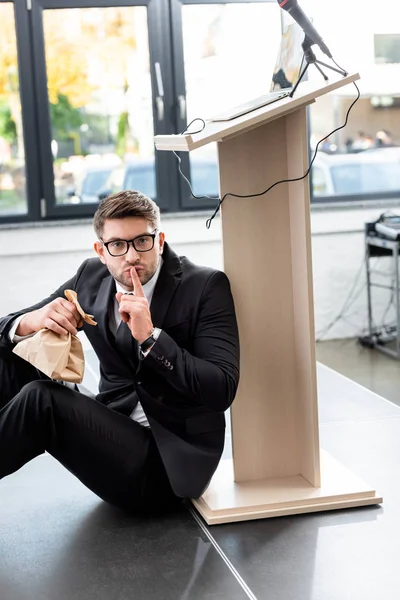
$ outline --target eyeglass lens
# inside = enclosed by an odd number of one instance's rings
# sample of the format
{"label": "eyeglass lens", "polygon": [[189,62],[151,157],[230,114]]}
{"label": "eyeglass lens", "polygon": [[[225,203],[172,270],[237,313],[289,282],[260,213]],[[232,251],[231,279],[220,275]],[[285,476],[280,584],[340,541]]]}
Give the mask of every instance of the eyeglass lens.
{"label": "eyeglass lens", "polygon": [[122,240],[114,240],[107,244],[108,252],[113,256],[119,256],[123,255],[127,253],[129,249],[129,245],[131,242],[134,248],[137,252],[144,252],[148,251],[152,249],[154,244],[154,237],[151,235],[144,235],[134,239],[130,241]]}

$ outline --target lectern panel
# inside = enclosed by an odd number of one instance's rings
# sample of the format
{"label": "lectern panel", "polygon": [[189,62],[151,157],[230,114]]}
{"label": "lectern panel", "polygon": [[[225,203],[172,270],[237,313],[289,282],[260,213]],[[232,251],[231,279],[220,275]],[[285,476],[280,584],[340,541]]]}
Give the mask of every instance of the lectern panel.
{"label": "lectern panel", "polygon": [[[302,476],[316,486],[320,485],[318,410],[316,383],[316,369],[314,315],[311,236],[309,197],[309,177],[303,180],[291,183],[288,187],[288,195],[290,218],[290,230],[292,253],[293,311],[294,318],[293,341],[298,378],[297,412],[299,420],[299,432],[302,451],[300,455]],[[286,131],[288,166],[288,176],[293,180],[306,172],[309,167],[306,110],[291,114],[286,117]]]}
{"label": "lectern panel", "polygon": [[[301,316],[297,307],[298,295],[306,315],[312,314],[312,301],[306,273],[311,259],[304,236],[298,239],[292,234],[294,212],[291,204],[295,199],[303,216],[308,205],[307,182],[296,188],[296,198],[291,197],[288,183],[280,184],[265,195],[254,198],[248,196],[264,190],[276,181],[288,178],[290,172],[304,173],[305,156],[298,148],[295,157],[289,148],[291,128],[296,126],[300,132],[305,117],[303,108],[292,115],[290,128],[286,117],[266,123],[262,126],[219,144],[219,160],[221,195],[230,192],[248,195],[243,199],[227,197],[222,207],[223,240],[225,269],[231,281],[237,311],[242,352],[241,379],[237,396],[232,409],[233,447],[235,480],[240,481],[301,474],[305,470],[312,485],[319,480],[315,446],[317,439],[308,431],[317,432],[316,413],[312,412],[311,425],[300,415],[305,403],[316,400],[315,367],[311,368],[312,354],[309,329],[302,340]],[[293,256],[306,282],[294,285]],[[299,362],[299,347],[304,354]]]}

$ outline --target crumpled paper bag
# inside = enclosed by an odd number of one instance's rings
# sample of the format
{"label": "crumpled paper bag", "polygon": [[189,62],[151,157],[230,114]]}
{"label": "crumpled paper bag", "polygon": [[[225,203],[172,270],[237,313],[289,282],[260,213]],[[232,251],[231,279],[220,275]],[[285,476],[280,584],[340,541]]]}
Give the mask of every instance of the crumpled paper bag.
{"label": "crumpled paper bag", "polygon": [[[83,350],[81,342],[78,337],[71,334],[60,335],[48,329],[42,329],[30,337],[17,343],[13,350],[13,352],[31,364],[52,379],[75,383],[81,383],[83,379],[85,362]],[[64,293],[67,299],[75,305],[83,320],[90,325],[97,325],[92,316],[85,313],[81,307],[78,301],[76,292],[72,290],[65,290]]]}

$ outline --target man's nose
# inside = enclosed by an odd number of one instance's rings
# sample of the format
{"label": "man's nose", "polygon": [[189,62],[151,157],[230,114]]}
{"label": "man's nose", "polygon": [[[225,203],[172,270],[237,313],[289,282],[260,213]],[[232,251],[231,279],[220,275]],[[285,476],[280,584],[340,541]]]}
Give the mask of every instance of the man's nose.
{"label": "man's nose", "polygon": [[126,255],[126,258],[128,262],[133,263],[137,261],[139,257],[139,254],[135,249],[132,242],[129,243],[128,251]]}

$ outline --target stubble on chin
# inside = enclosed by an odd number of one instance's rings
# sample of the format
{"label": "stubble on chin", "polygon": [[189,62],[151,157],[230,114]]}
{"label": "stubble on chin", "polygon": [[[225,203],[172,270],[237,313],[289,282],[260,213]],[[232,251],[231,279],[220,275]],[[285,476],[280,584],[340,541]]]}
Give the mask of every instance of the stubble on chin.
{"label": "stubble on chin", "polygon": [[[132,279],[128,273],[123,273],[117,277],[113,276],[119,283],[127,288],[131,291],[133,290]],[[153,276],[156,270],[156,268],[153,270],[142,270],[138,272],[139,279],[143,287]],[[135,267],[130,267],[131,269]],[[129,269],[129,267],[125,268]]]}
{"label": "stubble on chin", "polygon": [[114,268],[110,268],[110,265],[107,265],[108,267],[109,272],[113,279],[125,288],[130,291],[133,289],[132,282],[128,274],[124,273],[123,270],[118,270]]}
{"label": "stubble on chin", "polygon": [[[134,268],[134,265],[128,265],[120,269],[112,268],[108,264],[108,269],[113,278],[120,284],[124,287],[130,291],[134,290],[128,269]],[[154,275],[158,267],[160,259],[149,265],[146,265],[147,268],[139,271],[138,274],[142,286],[146,284]]]}

